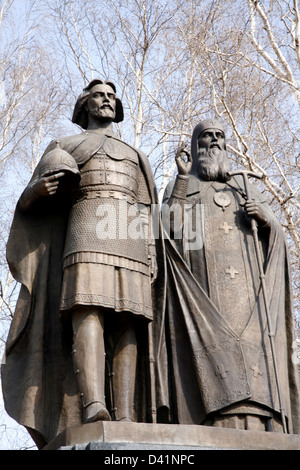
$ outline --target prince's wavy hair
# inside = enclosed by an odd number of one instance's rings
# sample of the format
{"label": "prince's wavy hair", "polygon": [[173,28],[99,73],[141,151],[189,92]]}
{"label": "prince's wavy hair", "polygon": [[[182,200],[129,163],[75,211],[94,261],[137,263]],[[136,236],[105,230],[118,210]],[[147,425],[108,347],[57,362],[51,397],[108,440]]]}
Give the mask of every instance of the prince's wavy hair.
{"label": "prince's wavy hair", "polygon": [[[79,125],[84,129],[87,129],[88,125],[88,112],[86,109],[85,104],[86,104],[91,90],[94,86],[98,84],[102,84],[109,85],[114,91],[116,94],[116,87],[112,82],[108,81],[103,81],[99,79],[93,79],[83,91],[79,96],[76,102],[74,109],[72,118],[72,122]],[[116,115],[113,121],[117,123],[123,121],[124,117],[123,105],[120,99],[116,97]]]}

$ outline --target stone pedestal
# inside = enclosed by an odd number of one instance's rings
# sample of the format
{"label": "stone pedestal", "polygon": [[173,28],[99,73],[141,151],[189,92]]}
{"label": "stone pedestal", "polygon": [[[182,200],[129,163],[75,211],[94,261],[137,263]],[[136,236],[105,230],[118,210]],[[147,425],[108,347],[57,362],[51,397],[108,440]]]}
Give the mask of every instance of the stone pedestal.
{"label": "stone pedestal", "polygon": [[134,451],[138,450],[151,451],[172,451],[189,452],[200,450],[300,450],[300,435],[290,435],[270,432],[250,431],[191,425],[173,425],[142,423],[112,422],[97,422],[89,424],[68,428],[47,445],[43,450],[75,450]]}

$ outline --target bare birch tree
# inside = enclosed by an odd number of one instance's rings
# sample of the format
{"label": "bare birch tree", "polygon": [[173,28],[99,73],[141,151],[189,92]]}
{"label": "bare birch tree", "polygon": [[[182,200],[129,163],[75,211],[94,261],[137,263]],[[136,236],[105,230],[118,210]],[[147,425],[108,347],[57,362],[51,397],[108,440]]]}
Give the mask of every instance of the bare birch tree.
{"label": "bare birch tree", "polygon": [[[45,15],[39,9],[39,2],[35,0],[20,2],[16,0],[0,1],[0,60],[1,82],[0,111],[0,179],[1,185],[0,206],[1,224],[0,247],[0,347],[1,361],[6,361],[3,356],[5,340],[14,311],[14,306],[20,288],[10,274],[6,261],[6,242],[16,202],[23,188],[27,184],[47,142],[61,129],[65,106],[65,96],[60,84],[60,65],[53,60],[54,51],[47,48],[42,35],[45,25]],[[9,448],[20,448],[32,445],[27,433],[15,424],[8,422],[3,409],[2,395],[0,393],[0,441],[8,442],[9,428],[14,427],[16,441]]]}

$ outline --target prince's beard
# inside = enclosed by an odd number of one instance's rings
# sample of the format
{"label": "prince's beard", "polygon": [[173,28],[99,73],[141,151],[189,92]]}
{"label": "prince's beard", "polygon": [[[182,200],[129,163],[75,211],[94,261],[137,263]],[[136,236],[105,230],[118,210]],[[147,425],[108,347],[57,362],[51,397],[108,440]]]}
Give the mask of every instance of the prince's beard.
{"label": "prince's beard", "polygon": [[231,164],[227,156],[226,151],[218,148],[207,149],[200,149],[197,156],[198,160],[197,170],[199,177],[207,181],[218,181],[225,182],[230,179],[229,173],[231,169]]}

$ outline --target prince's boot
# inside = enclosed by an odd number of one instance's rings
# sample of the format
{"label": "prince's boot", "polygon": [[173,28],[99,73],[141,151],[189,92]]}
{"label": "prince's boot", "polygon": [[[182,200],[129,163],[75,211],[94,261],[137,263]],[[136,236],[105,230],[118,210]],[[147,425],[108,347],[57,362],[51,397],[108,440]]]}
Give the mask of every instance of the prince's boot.
{"label": "prince's boot", "polygon": [[117,421],[125,421],[129,422],[134,421],[134,402],[137,361],[137,345],[135,332],[133,328],[129,327],[121,336],[116,347],[113,362],[113,387],[116,407],[115,410],[115,417]]}
{"label": "prince's boot", "polygon": [[86,423],[103,420],[111,420],[110,415],[106,408],[105,395],[105,352],[103,332],[103,315],[96,309],[82,307],[76,310],[72,315],[72,320],[74,337],[73,346],[73,362],[77,379],[78,386],[82,400],[83,408],[83,422]]}

